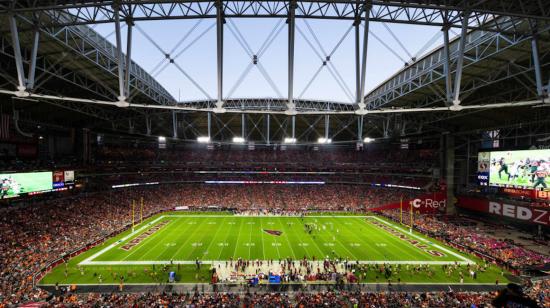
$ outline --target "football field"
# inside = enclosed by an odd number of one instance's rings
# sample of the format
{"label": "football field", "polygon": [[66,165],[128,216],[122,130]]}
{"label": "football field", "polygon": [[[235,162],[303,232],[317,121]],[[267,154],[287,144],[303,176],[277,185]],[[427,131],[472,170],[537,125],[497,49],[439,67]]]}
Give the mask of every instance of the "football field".
{"label": "football field", "polygon": [[[377,266],[381,264],[400,264],[408,266],[430,266],[438,274],[424,277],[418,274],[402,275],[402,281],[423,282],[435,282],[456,281],[458,273],[446,274],[442,268],[443,264],[465,265],[484,262],[471,255],[465,254],[416,232],[410,233],[408,227],[377,216],[314,215],[302,217],[270,216],[237,216],[229,214],[189,214],[172,212],[160,214],[136,225],[135,229],[124,232],[58,266],[45,276],[40,283],[45,284],[63,283],[78,284],[117,283],[117,277],[124,276],[126,283],[159,283],[171,270],[176,271],[181,282],[208,282],[210,267],[223,266],[227,260],[271,260],[276,261],[288,258],[295,260],[306,258],[310,260],[336,259],[349,260],[365,266]],[[500,269],[491,265],[478,282],[488,283],[499,277]],[[364,277],[364,282],[375,281],[375,274]],[[199,269],[195,266],[198,259],[204,265]]]}
{"label": "football field", "polygon": [[204,263],[241,258],[247,260],[278,260],[288,258],[296,260],[305,258],[309,259],[340,258],[367,263],[410,263],[437,264],[457,261],[462,263],[473,262],[467,258],[441,245],[431,241],[417,234],[411,234],[404,228],[377,217],[329,216],[283,217],[265,217],[202,215],[180,215],[174,214],[160,216],[148,223],[137,228],[135,232],[104,248],[80,263],[82,265],[127,265],[175,263],[184,264],[194,264],[197,259]]}

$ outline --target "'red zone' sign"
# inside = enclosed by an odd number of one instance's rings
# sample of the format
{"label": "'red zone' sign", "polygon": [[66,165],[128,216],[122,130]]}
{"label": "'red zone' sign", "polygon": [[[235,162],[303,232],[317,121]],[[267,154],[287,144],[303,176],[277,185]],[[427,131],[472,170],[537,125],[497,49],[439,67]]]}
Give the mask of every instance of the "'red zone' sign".
{"label": "'red zone' sign", "polygon": [[457,206],[463,208],[474,211],[481,212],[497,216],[506,217],[526,222],[529,222],[549,226],[550,224],[550,209],[545,208],[529,207],[511,204],[502,202],[492,201],[485,199],[466,197],[457,197],[458,201]]}

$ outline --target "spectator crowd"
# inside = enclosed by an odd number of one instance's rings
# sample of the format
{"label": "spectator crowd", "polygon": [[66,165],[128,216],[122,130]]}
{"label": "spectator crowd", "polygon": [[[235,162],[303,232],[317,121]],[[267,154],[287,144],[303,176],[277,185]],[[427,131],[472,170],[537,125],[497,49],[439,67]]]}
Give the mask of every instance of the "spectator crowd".
{"label": "spectator crowd", "polygon": [[97,293],[49,295],[41,304],[45,307],[191,307],[295,307],[303,308],[310,307],[391,307],[399,308],[404,307],[434,307],[439,308],[456,307],[461,308],[494,307],[550,307],[550,280],[542,280],[521,288],[512,285],[498,292],[456,292],[451,289],[446,292],[367,292],[338,290],[314,292],[297,292],[292,294],[276,292],[254,292],[246,291],[235,293],[214,292],[210,293],[197,292],[189,293],[117,293],[101,294]]}

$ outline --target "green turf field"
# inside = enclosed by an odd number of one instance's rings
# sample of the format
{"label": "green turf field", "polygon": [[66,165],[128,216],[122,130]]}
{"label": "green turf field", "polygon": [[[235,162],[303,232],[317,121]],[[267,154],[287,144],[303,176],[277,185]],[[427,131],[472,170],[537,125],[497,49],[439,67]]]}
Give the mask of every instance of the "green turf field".
{"label": "green turf field", "polygon": [[[101,283],[116,282],[112,277],[114,272],[125,275],[127,283],[150,283],[167,275],[162,272],[151,274],[156,271],[167,271],[167,267],[181,272],[182,282],[208,281],[208,266],[231,259],[259,260],[302,259],[347,258],[365,266],[384,263],[409,265],[428,264],[436,269],[445,263],[471,264],[481,261],[474,257],[463,254],[434,240],[424,237],[416,232],[410,233],[406,227],[375,216],[307,216],[303,218],[295,217],[258,217],[223,215],[207,215],[166,213],[154,217],[137,226],[134,232],[128,231],[56,268],[41,281],[45,284],[58,283],[98,283],[98,274],[102,275]],[[424,282],[428,279],[437,282],[459,279],[442,273],[438,276],[423,277],[403,274],[403,281]],[[488,274],[478,282],[493,282],[500,273],[499,269],[491,267]],[[204,264],[200,271],[195,270],[196,258]],[[364,279],[371,282],[375,279],[374,275]],[[306,231],[306,224],[310,226],[311,232]]]}

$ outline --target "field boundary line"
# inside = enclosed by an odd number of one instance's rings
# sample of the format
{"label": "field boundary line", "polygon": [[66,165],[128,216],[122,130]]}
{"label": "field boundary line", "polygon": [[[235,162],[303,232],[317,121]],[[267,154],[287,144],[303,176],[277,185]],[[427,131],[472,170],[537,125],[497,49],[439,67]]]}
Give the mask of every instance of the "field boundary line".
{"label": "field boundary line", "polygon": [[[196,260],[167,260],[145,261],[142,260],[138,261],[91,261],[80,265],[154,265],[169,265],[173,264],[188,265],[192,265],[196,264]],[[402,261],[398,261],[392,260],[393,261],[375,260],[362,260],[358,261],[353,261],[352,263],[377,265],[384,264],[422,265],[448,265],[459,264],[463,265],[470,264],[466,261],[417,261],[419,260],[411,261],[406,260]],[[229,260],[201,260],[201,264],[210,264],[224,263]],[[267,260],[261,260],[265,262],[269,260]]]}
{"label": "field boundary line", "polygon": [[[198,218],[204,217],[209,218],[224,218],[228,217],[239,218],[302,218],[301,216],[296,216],[274,215],[270,216],[254,215],[189,215],[179,214],[171,215],[173,214],[162,215],[165,217],[175,217],[179,218],[183,217]],[[360,216],[356,215],[321,215],[319,216],[304,216],[303,218],[363,218],[376,217],[371,215],[364,215]]]}
{"label": "field boundary line", "polygon": [[428,240],[424,238],[413,233],[408,232],[402,228],[393,224],[393,223],[388,222],[385,220],[375,216],[370,216],[370,217],[375,219],[382,223],[383,223],[392,227],[402,232],[431,245],[436,248],[437,248],[454,256],[468,263],[469,264],[475,264],[475,262],[470,259],[469,259],[442,246],[436,243],[431,242]]}

